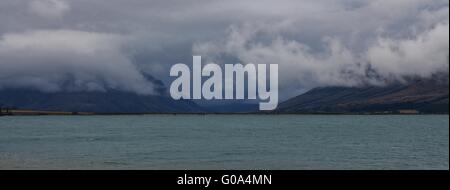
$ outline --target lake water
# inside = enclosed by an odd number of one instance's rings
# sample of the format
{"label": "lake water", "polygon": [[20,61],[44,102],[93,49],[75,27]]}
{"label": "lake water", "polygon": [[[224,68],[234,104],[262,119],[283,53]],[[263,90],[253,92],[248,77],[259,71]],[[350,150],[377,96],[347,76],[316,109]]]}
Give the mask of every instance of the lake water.
{"label": "lake water", "polygon": [[445,169],[449,170],[449,115],[443,115],[129,115],[125,116],[12,116],[0,117],[0,169]]}

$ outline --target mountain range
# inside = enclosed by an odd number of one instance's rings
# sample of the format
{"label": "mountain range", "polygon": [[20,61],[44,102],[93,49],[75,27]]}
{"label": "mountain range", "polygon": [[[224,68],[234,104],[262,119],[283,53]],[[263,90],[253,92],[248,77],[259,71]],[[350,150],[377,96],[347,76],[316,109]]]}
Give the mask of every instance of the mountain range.
{"label": "mountain range", "polygon": [[275,112],[280,113],[398,113],[406,110],[410,113],[448,113],[449,109],[449,88],[448,79],[444,80],[427,80],[420,79],[404,83],[396,83],[384,86],[347,87],[323,87],[313,89],[303,94],[290,99],[281,103]]}
{"label": "mountain range", "polygon": [[50,93],[31,90],[2,90],[0,93],[0,106],[18,109],[44,110],[49,111],[91,112],[96,113],[162,113],[185,112],[204,112],[204,110],[192,101],[184,100],[174,100],[170,97],[158,95],[138,95],[134,93],[117,91],[99,92],[56,92]]}
{"label": "mountain range", "polygon": [[[315,88],[305,93],[287,100],[279,104],[277,109],[268,113],[398,113],[406,110],[410,113],[449,113],[449,87],[447,78],[443,80],[413,80],[406,83],[395,83],[384,86],[342,87],[325,87]],[[134,93],[117,91],[112,90],[105,92],[43,92],[34,90],[16,89],[2,89],[0,93],[0,107],[6,107],[20,109],[55,111],[106,113],[242,113],[246,112],[253,113],[258,112],[257,104],[248,104],[236,102],[232,102],[216,105],[199,103],[189,100],[174,100],[163,93],[159,95],[138,95]]]}

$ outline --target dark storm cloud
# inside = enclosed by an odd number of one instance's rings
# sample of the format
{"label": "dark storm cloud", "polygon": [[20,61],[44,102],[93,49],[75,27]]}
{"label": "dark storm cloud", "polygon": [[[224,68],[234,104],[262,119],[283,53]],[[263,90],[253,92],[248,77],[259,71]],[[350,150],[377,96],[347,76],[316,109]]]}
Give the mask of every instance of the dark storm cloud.
{"label": "dark storm cloud", "polygon": [[[182,1],[168,0],[15,0],[0,0],[0,87],[27,87],[50,91],[71,89],[80,90],[103,90],[111,88],[142,93],[152,93],[152,84],[144,78],[146,73],[169,83],[168,68],[178,62],[190,63],[193,52],[218,63],[224,63],[237,60],[244,63],[280,63],[280,80],[281,90],[293,92],[318,86],[339,85],[383,84],[387,80],[400,80],[409,76],[428,77],[437,72],[448,70],[448,23],[449,9],[447,0],[425,0],[367,1],[345,0],[322,1],[308,0],[299,1],[295,0],[272,1],[266,0],[231,1],[205,0]],[[67,80],[73,81],[67,87]]]}

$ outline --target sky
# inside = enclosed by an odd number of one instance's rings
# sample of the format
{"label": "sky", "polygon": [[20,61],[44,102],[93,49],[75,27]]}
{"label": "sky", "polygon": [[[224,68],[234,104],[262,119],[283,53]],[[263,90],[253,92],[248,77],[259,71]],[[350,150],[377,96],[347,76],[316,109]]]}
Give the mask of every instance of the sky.
{"label": "sky", "polygon": [[280,95],[282,99],[294,96],[314,87],[338,86],[384,85],[391,82],[403,82],[410,77],[429,78],[442,73],[448,75],[449,65],[449,0],[330,0],[326,1],[308,0],[226,0],[192,0],[188,1],[158,0],[1,0],[0,5],[0,89],[15,88],[29,88],[47,92],[64,91],[105,91],[112,89],[133,92],[139,94],[155,94],[155,83],[148,76],[161,80],[168,86],[173,79],[169,75],[169,68],[176,63],[192,64],[192,55],[201,55],[206,63],[229,64],[237,63],[278,64]]}

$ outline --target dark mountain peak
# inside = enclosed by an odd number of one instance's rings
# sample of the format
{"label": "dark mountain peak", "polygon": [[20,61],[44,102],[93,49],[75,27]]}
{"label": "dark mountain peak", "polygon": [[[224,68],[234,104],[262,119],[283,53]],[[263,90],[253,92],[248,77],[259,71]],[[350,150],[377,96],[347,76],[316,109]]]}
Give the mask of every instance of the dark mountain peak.
{"label": "dark mountain peak", "polygon": [[153,83],[155,91],[158,95],[165,95],[167,90],[167,89],[164,84],[161,80],[157,79],[151,75],[146,73],[142,73],[146,80]]}

